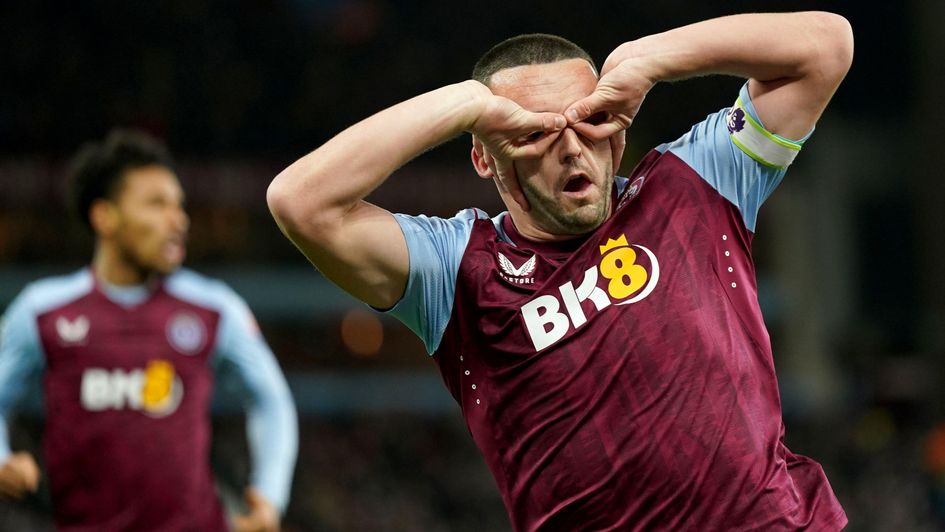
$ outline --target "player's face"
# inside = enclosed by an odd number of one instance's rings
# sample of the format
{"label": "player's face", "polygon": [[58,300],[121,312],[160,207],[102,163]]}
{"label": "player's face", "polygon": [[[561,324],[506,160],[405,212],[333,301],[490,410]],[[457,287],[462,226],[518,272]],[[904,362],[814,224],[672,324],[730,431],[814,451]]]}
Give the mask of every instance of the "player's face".
{"label": "player's face", "polygon": [[182,264],[186,253],[185,246],[189,219],[183,208],[184,195],[178,180],[174,173],[164,166],[154,165],[132,169],[125,173],[115,204],[119,221],[113,238],[123,259],[132,267],[145,274],[153,272],[163,274],[171,273]]}
{"label": "player's face", "polygon": [[[526,213],[538,227],[549,233],[557,235],[580,235],[596,229],[610,214],[612,200],[611,196],[614,179],[613,156],[609,140],[595,141],[584,137],[571,128],[565,128],[541,158],[516,161],[515,167],[520,185],[530,205],[530,210]],[[499,71],[492,77],[490,85],[493,93],[511,99],[528,111],[562,113],[574,102],[588,95],[595,89],[598,79],[592,67],[583,59],[571,59],[549,64],[520,66]]]}

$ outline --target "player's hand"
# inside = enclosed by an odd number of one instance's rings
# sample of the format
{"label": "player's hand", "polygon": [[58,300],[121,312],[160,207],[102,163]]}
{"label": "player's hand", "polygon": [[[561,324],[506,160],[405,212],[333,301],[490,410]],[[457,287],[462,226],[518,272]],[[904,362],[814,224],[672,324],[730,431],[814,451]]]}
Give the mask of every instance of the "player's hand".
{"label": "player's hand", "polygon": [[39,486],[40,473],[38,465],[32,455],[26,452],[19,452],[11,455],[0,467],[0,496],[20,499],[28,492],[35,492]]}
{"label": "player's hand", "polygon": [[619,60],[619,47],[605,62],[601,72],[601,77],[594,91],[586,97],[574,103],[565,111],[570,127],[584,136],[596,140],[603,140],[629,128],[638,112],[646,95],[656,83],[632,58]]}
{"label": "player's hand", "polygon": [[566,121],[563,115],[555,113],[536,113],[527,111],[511,100],[490,94],[486,97],[482,111],[469,130],[481,147],[484,159],[497,183],[500,190],[509,194],[523,210],[527,211],[529,206],[519,184],[513,164],[514,160],[540,157],[554,141],[566,125]]}
{"label": "player's hand", "polygon": [[236,532],[278,532],[280,528],[280,518],[279,513],[275,506],[262,495],[256,488],[248,487],[245,491],[245,499],[248,509],[247,513],[237,515],[233,519],[233,527]]}
{"label": "player's hand", "polygon": [[626,145],[626,130],[621,130],[609,138],[610,145],[612,153],[613,171],[615,175],[619,173],[619,169]]}

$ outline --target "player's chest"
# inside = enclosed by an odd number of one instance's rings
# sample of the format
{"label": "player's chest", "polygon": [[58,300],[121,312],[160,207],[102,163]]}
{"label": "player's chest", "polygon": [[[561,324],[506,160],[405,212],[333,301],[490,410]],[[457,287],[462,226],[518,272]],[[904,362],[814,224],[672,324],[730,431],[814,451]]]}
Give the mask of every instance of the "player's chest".
{"label": "player's chest", "polygon": [[218,320],[218,314],[203,309],[182,305],[158,304],[146,304],[133,308],[125,308],[112,304],[90,301],[89,304],[71,306],[39,317],[38,324],[48,367],[52,370],[91,367],[112,368],[145,366],[155,360],[167,361],[177,367],[204,366],[214,343]]}
{"label": "player's chest", "polygon": [[701,196],[700,184],[660,179],[648,184],[644,175],[630,182],[615,214],[572,253],[546,253],[485,237],[472,240],[467,252],[469,261],[461,271],[460,290],[463,307],[477,314],[465,323],[474,323],[481,338],[507,352],[537,353],[595,327],[603,333],[614,330],[617,321],[622,332],[659,328],[673,314],[704,306],[708,300],[718,299],[723,288],[718,273],[744,266],[747,255],[743,236],[731,222],[736,221],[725,203]]}

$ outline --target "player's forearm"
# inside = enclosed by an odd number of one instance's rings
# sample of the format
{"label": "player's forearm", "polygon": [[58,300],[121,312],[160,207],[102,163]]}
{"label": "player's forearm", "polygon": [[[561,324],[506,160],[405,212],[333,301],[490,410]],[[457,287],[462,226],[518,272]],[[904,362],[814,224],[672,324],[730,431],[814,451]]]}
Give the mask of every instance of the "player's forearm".
{"label": "player's forearm", "polygon": [[297,414],[290,389],[273,353],[258,334],[244,331],[230,338],[228,345],[239,347],[232,350],[221,350],[220,354],[234,362],[239,370],[251,400],[247,402],[246,416],[247,420],[246,427],[252,466],[250,481],[268,501],[275,505],[280,511],[284,511],[288,503],[298,447],[298,427]]}
{"label": "player's forearm", "polygon": [[0,464],[6,461],[12,453],[12,451],[9,445],[8,428],[6,418],[2,412],[0,412]]}
{"label": "player's forearm", "polygon": [[350,127],[313,152],[301,158],[279,174],[270,186],[267,197],[270,208],[280,224],[299,223],[316,226],[322,223],[335,223],[390,176],[395,170],[413,158],[470,128],[477,119],[483,96],[491,95],[485,86],[473,81],[466,81],[426,93],[382,111]]}
{"label": "player's forearm", "polygon": [[802,13],[746,14],[712,19],[641,38],[621,45],[608,60],[616,63],[631,57],[654,82],[687,78],[707,74],[729,74],[765,81],[811,77],[834,87],[840,82],[851,62],[853,42],[850,26],[842,16],[824,12],[800,12]]}
{"label": "player's forearm", "polygon": [[247,413],[247,435],[253,464],[253,470],[250,477],[252,483],[280,512],[284,512],[288,504],[292,478],[297,456],[298,442],[297,419],[294,407],[289,397],[270,400],[270,404],[250,409]]}

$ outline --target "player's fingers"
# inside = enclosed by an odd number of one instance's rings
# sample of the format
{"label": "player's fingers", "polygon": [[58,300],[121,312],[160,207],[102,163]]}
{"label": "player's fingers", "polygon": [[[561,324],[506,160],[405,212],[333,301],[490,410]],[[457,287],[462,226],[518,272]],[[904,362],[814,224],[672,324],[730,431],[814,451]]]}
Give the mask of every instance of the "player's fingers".
{"label": "player's fingers", "polygon": [[483,148],[483,157],[487,165],[495,177],[495,181],[500,191],[510,196],[521,207],[523,211],[528,211],[530,207],[528,202],[524,194],[521,189],[514,166],[513,160],[509,158],[498,158],[492,155],[487,148]]}
{"label": "player's fingers", "polygon": [[580,134],[595,141],[606,139],[620,132],[625,130],[632,124],[632,120],[628,119],[622,119],[615,116],[609,120],[597,124],[593,124],[586,122],[579,122],[572,125],[571,127]]}
{"label": "player's fingers", "polygon": [[523,159],[540,157],[560,135],[563,130],[558,130],[550,133],[542,132],[534,132],[519,139],[507,149],[508,157],[512,159]]}
{"label": "player's fingers", "polygon": [[497,97],[494,101],[495,106],[487,118],[483,120],[480,126],[487,137],[489,131],[498,132],[511,138],[515,138],[535,132],[551,132],[563,129],[568,124],[565,118],[561,113],[545,112],[534,112],[526,110],[513,101],[502,97]]}
{"label": "player's fingers", "polygon": [[23,477],[24,489],[30,492],[36,492],[38,488],[39,482],[39,473],[38,469],[33,468],[25,471]]}
{"label": "player's fingers", "polygon": [[28,453],[16,453],[11,460],[19,472],[22,479],[24,488],[33,493],[37,490],[40,478],[40,471],[38,465],[33,457]]}
{"label": "player's fingers", "polygon": [[524,211],[528,211],[530,206],[520,186],[514,164],[511,160],[495,160],[495,172],[497,176],[497,180],[501,183],[512,198],[520,207]]}
{"label": "player's fingers", "polygon": [[232,520],[233,529],[237,532],[268,532],[274,530],[266,521],[264,517],[256,510],[247,514],[239,515],[235,516]]}
{"label": "player's fingers", "polygon": [[525,133],[536,131],[550,132],[559,131],[567,126],[567,121],[563,115],[556,113],[547,112],[539,113],[524,111],[524,122],[519,129]]}
{"label": "player's fingers", "polygon": [[231,522],[234,532],[252,532],[255,528],[252,520],[250,516],[246,515],[237,515],[232,518]]}
{"label": "player's fingers", "polygon": [[613,135],[609,138],[612,154],[612,159],[613,171],[615,175],[619,173],[619,169],[626,145],[626,130],[622,130]]}
{"label": "player's fingers", "polygon": [[17,472],[6,465],[0,473],[0,495],[8,498],[19,499],[23,496],[25,489],[23,480]]}
{"label": "player's fingers", "polygon": [[598,88],[591,94],[575,102],[565,111],[564,115],[567,120],[568,124],[572,126],[585,120],[600,112],[607,110],[610,98],[607,96]]}
{"label": "player's fingers", "polygon": [[535,131],[550,132],[562,129],[567,126],[567,121],[562,114],[549,112],[531,112],[508,100],[510,109],[505,109],[506,117],[498,122],[495,127],[509,133],[513,136],[525,135]]}
{"label": "player's fingers", "polygon": [[245,491],[245,497],[250,509],[250,513],[246,516],[253,522],[253,529],[262,532],[278,532],[279,528],[279,515],[276,509],[264,495],[257,489],[253,487],[248,487]]}
{"label": "player's fingers", "polygon": [[492,175],[493,179],[494,177],[501,192],[507,192],[505,184],[497,179],[498,177],[496,171],[495,159],[488,150],[484,148],[483,151],[483,158]]}

